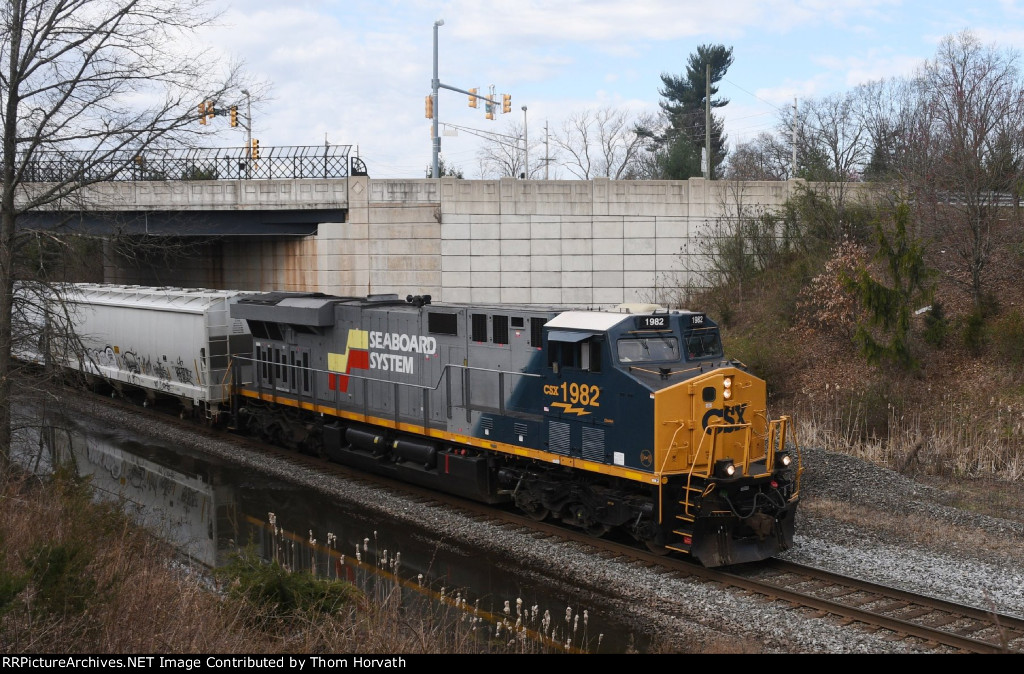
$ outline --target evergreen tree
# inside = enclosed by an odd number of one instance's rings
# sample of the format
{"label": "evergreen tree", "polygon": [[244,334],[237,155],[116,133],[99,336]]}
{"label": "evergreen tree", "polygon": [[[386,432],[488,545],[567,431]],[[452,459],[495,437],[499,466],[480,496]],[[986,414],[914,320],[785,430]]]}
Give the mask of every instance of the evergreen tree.
{"label": "evergreen tree", "polygon": [[907,370],[916,370],[920,364],[911,352],[909,340],[912,314],[915,308],[926,303],[930,297],[929,272],[924,261],[922,248],[907,232],[910,215],[909,205],[899,204],[894,215],[894,229],[890,239],[879,219],[875,224],[877,241],[879,248],[876,258],[887,266],[889,284],[875,280],[865,268],[861,267],[853,278],[845,278],[846,286],[867,311],[867,322],[858,325],[854,338],[868,362],[875,364],[890,363]]}
{"label": "evergreen tree", "polygon": [[[440,177],[452,177],[460,179],[464,179],[464,175],[462,169],[453,165],[447,164],[443,158],[439,158],[438,169]],[[425,178],[433,178],[433,166],[427,166]]]}
{"label": "evergreen tree", "polygon": [[[711,109],[719,108],[728,104],[728,99],[714,98],[719,89],[714,85],[722,79],[733,62],[732,48],[721,45],[701,45],[689,57],[685,75],[677,76],[666,73],[660,76],[664,86],[658,91],[664,98],[660,105],[670,125],[663,135],[657,139],[658,149],[670,157],[678,157],[696,151],[698,159],[697,170],[693,172],[691,162],[669,162],[666,166],[670,171],[690,167],[686,174],[669,173],[661,177],[671,179],[683,179],[701,175],[699,163],[700,149],[705,146],[706,128],[706,106],[708,71],[710,65],[710,83]],[[724,126],[723,121],[712,112],[711,119],[711,177],[715,177],[726,156]]]}

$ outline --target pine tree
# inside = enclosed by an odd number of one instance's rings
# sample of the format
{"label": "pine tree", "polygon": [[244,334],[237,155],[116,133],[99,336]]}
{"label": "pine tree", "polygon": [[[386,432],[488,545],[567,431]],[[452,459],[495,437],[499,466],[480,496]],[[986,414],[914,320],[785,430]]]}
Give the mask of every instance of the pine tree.
{"label": "pine tree", "polygon": [[868,362],[875,364],[890,363],[906,370],[917,370],[920,364],[911,352],[910,341],[911,318],[916,307],[925,304],[931,296],[930,273],[924,261],[922,247],[907,233],[910,211],[908,204],[900,204],[896,209],[893,220],[894,228],[890,239],[880,219],[875,222],[876,239],[879,247],[876,258],[887,267],[889,284],[874,279],[865,267],[859,268],[854,277],[846,277],[846,286],[867,311],[867,322],[858,325],[854,338]]}
{"label": "pine tree", "polygon": [[[658,91],[664,98],[660,105],[666,116],[670,126],[662,137],[658,139],[659,148],[668,156],[680,157],[696,151],[697,158],[705,144],[706,132],[706,107],[708,68],[710,64],[710,86],[711,108],[719,108],[728,104],[728,99],[714,98],[718,91],[715,84],[722,79],[733,62],[732,48],[721,45],[701,45],[689,57],[685,75],[677,76],[665,73],[661,77],[664,87]],[[724,159],[726,139],[723,121],[711,113],[711,174],[713,178]],[[688,175],[664,174],[663,178],[682,179],[700,175],[699,162],[696,172],[692,172],[692,163],[669,162],[665,167],[670,171],[686,166],[691,167]]]}

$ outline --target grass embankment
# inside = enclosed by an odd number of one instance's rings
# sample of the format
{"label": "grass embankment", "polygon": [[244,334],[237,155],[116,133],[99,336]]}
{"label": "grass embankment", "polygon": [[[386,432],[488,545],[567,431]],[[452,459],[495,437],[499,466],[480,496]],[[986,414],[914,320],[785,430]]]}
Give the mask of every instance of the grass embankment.
{"label": "grass embankment", "polygon": [[[264,563],[250,551],[241,551],[227,566],[211,574],[179,560],[168,545],[134,524],[115,502],[95,502],[88,483],[61,473],[44,481],[36,477],[12,478],[0,485],[0,502],[5,517],[0,518],[0,652],[12,654],[73,654],[96,653],[141,654],[320,654],[343,653],[419,654],[583,652],[582,647],[600,650],[600,637],[588,639],[586,613],[554,617],[518,603],[508,603],[499,615],[482,614],[458,595],[440,598],[405,588],[397,573],[367,573],[363,583],[318,577],[308,569],[291,570],[280,562]],[[372,567],[373,560],[347,562],[358,570]],[[380,562],[383,569],[397,564],[397,558]]]}

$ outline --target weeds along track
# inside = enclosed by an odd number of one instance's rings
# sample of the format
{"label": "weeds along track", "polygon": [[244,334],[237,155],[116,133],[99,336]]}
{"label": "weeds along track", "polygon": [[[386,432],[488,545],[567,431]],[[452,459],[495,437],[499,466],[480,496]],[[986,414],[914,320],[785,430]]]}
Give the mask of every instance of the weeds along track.
{"label": "weeds along track", "polygon": [[[212,430],[191,421],[122,400],[93,395],[94,401],[229,444],[240,451],[252,452],[282,464],[388,490],[426,506],[446,508],[468,518],[502,529],[505,534],[547,539],[551,543],[580,546],[608,564],[632,565],[663,575],[699,580],[727,588],[734,588],[766,602],[782,602],[815,618],[831,620],[843,628],[886,632],[891,642],[906,640],[938,652],[989,653],[1024,653],[1024,620],[844,576],[819,569],[774,559],[747,565],[709,569],[696,565],[690,560],[654,554],[628,541],[596,538],[580,530],[551,520],[540,522],[508,510],[471,501],[351,469],[322,459],[239,436]],[[599,599],[615,600],[615,589],[578,578],[558,578],[557,564],[530,567],[529,572],[551,578],[552,582],[569,583]],[[478,544],[473,541],[462,541],[471,551]]]}

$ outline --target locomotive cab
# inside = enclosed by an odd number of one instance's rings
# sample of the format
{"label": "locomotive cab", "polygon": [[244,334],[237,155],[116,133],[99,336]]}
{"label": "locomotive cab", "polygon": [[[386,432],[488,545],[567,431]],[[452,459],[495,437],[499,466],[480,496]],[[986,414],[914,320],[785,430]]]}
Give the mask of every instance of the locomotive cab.
{"label": "locomotive cab", "polygon": [[[799,455],[785,451],[787,418],[771,420],[768,414],[766,384],[737,361],[725,359],[717,325],[703,313],[660,310],[636,315],[563,313],[545,326],[557,349],[566,349],[560,344],[572,340],[577,353],[587,353],[589,344],[609,343],[607,371],[593,375],[594,347],[590,347],[590,371],[551,368],[555,381],[544,388],[556,397],[546,408],[549,426],[568,446],[579,442],[585,459],[588,440],[599,436],[607,449],[608,464],[642,472],[657,493],[658,510],[635,533],[651,547],[686,552],[709,567],[762,559],[791,546],[799,483]],[[633,420],[615,426],[613,419]]]}

